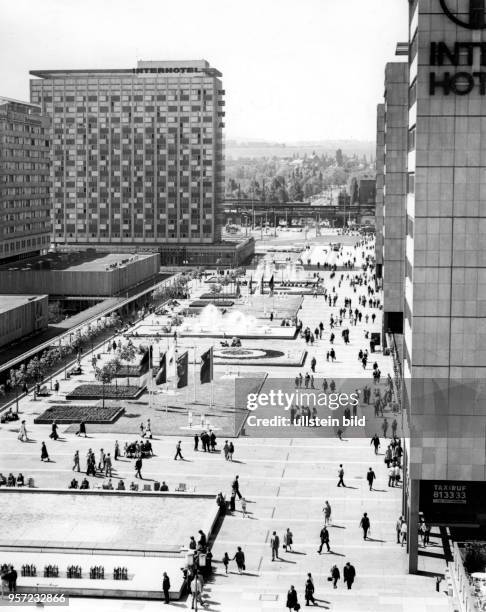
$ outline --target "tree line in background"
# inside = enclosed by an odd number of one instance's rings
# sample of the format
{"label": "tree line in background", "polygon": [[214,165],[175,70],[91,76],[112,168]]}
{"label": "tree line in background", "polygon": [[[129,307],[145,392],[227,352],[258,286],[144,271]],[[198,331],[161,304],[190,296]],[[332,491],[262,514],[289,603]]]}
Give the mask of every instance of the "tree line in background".
{"label": "tree line in background", "polygon": [[338,149],[334,156],[325,154],[319,156],[315,153],[301,157],[295,155],[291,158],[241,158],[237,160],[227,160],[226,165],[227,186],[226,191],[227,196],[270,203],[284,203],[290,201],[305,201],[320,195],[324,196],[334,190],[342,190],[346,188],[353,204],[358,198],[358,181],[360,176],[369,175],[374,176],[374,166],[368,162],[366,156],[360,157],[356,155],[348,156]]}

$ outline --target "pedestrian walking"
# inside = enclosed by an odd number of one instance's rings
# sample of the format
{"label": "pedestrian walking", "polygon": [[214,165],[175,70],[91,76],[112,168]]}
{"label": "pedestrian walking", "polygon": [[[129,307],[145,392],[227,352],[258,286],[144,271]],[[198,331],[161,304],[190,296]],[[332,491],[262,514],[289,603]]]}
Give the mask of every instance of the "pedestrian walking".
{"label": "pedestrian walking", "polygon": [[194,451],[198,451],[199,441],[199,435],[196,433],[195,432],[194,439]]}
{"label": "pedestrian walking", "polygon": [[184,459],[181,452],[181,441],[178,441],[177,445],[176,446],[176,453],[174,457],[174,460],[177,460],[179,457],[181,460],[185,460]]}
{"label": "pedestrian walking", "polygon": [[228,459],[229,461],[233,461],[233,455],[235,451],[235,449],[234,445],[232,441],[230,441],[229,446]]}
{"label": "pedestrian walking", "polygon": [[227,552],[225,552],[223,558],[222,557],[222,562],[224,566],[225,570],[225,574],[228,574],[228,568],[230,560],[229,556]]}
{"label": "pedestrian walking", "polygon": [[243,497],[242,496],[241,500],[242,518],[245,518],[247,515],[247,503],[245,498]]}
{"label": "pedestrian walking", "polygon": [[345,583],[347,586],[348,590],[351,590],[353,584],[355,579],[356,573],[356,571],[353,565],[349,562],[347,562],[343,569],[343,579]]}
{"label": "pedestrian walking", "polygon": [[386,440],[388,428],[389,425],[386,416],[382,424],[383,435]]}
{"label": "pedestrian walking", "polygon": [[83,421],[81,421],[79,425],[79,428],[77,433],[75,434],[78,436],[84,435],[84,437],[87,437],[86,428],[86,423]]}
{"label": "pedestrian walking", "polygon": [[403,516],[400,515],[397,521],[396,526],[396,530],[397,544],[401,543],[400,542],[401,527],[403,522],[404,521]]}
{"label": "pedestrian walking", "polygon": [[292,552],[293,538],[293,534],[290,530],[290,528],[287,528],[283,538],[283,545],[284,549],[288,552]]}
{"label": "pedestrian walking", "polygon": [[191,604],[191,609],[194,609],[194,604],[197,603],[204,607],[207,607],[206,601],[205,603],[202,598],[203,586],[202,578],[200,574],[197,574],[197,578],[195,575],[189,585],[192,597]]}
{"label": "pedestrian walking", "polygon": [[79,452],[77,449],[74,454],[73,462],[73,466],[72,470],[75,471],[80,472],[80,463]]}
{"label": "pedestrian walking", "polygon": [[138,457],[135,462],[135,478],[138,478],[143,479],[141,472],[143,462],[141,457]]}
{"label": "pedestrian walking", "polygon": [[380,440],[377,434],[375,433],[371,439],[370,445],[374,445],[374,449],[375,455],[378,455],[380,444]]}
{"label": "pedestrian walking", "polygon": [[310,606],[309,605],[311,601],[314,606],[318,605],[314,597],[315,586],[310,573],[308,573],[305,585],[305,594],[306,606]]}
{"label": "pedestrian walking", "polygon": [[376,474],[375,473],[371,467],[370,466],[366,476],[369,486],[369,490],[372,491],[373,489],[373,483],[376,478]]}
{"label": "pedestrian walking", "polygon": [[59,436],[57,432],[58,426],[56,421],[54,420],[51,426],[51,433],[49,437],[54,440],[56,440],[60,437]]}
{"label": "pedestrian walking", "polygon": [[43,461],[47,460],[48,463],[50,460],[48,452],[44,441],[41,444],[41,461]]}
{"label": "pedestrian walking", "polygon": [[238,546],[237,551],[234,556],[233,559],[236,563],[239,574],[246,570],[245,560],[245,556],[243,550],[242,552],[242,548]]}
{"label": "pedestrian walking", "polygon": [[223,452],[225,460],[228,461],[229,455],[229,444],[227,440],[226,440],[224,445],[223,448]]}
{"label": "pedestrian walking", "polygon": [[27,442],[28,438],[26,426],[26,421],[22,419],[18,435],[18,439],[23,442]]}
{"label": "pedestrian walking", "polygon": [[400,541],[402,548],[404,545],[404,544],[407,540],[407,524],[405,520],[402,523],[400,530]]}
{"label": "pedestrian walking", "polygon": [[323,510],[324,515],[324,519],[325,525],[330,525],[331,523],[331,517],[332,509],[328,501],[326,499],[325,504]]}
{"label": "pedestrian walking", "polygon": [[240,476],[236,475],[234,480],[232,484],[232,491],[233,491],[235,495],[237,495],[240,500],[242,499],[242,496],[239,489],[239,477]]}
{"label": "pedestrian walking", "polygon": [[166,572],[163,572],[162,591],[163,589],[164,598],[164,602],[165,604],[169,604],[170,600],[170,580]]}
{"label": "pedestrian walking", "polygon": [[331,567],[331,574],[330,578],[333,583],[333,588],[336,589],[337,587],[337,583],[340,578],[340,573],[339,569],[336,564]]}
{"label": "pedestrian walking", "polygon": [[271,536],[270,542],[272,558],[272,561],[275,561],[275,559],[279,559],[279,551],[280,541],[279,537],[275,531],[273,531],[272,538]]}
{"label": "pedestrian walking", "polygon": [[368,533],[370,529],[370,520],[366,512],[365,512],[362,517],[360,523],[360,527],[362,528],[363,532],[363,539],[366,540],[368,536]]}
{"label": "pedestrian walking", "polygon": [[320,546],[317,552],[321,554],[323,546],[325,545],[328,553],[331,552],[330,543],[330,539],[328,530],[326,526],[324,525],[320,532],[319,536],[320,538]]}
{"label": "pedestrian walking", "polygon": [[112,477],[112,460],[110,454],[111,453],[108,453],[105,458],[104,464],[105,472],[105,477]]}
{"label": "pedestrian walking", "polygon": [[338,472],[338,475],[339,479],[337,485],[338,487],[342,486],[344,487],[346,486],[343,479],[344,477],[344,471],[343,466],[344,465],[340,464]]}
{"label": "pedestrian walking", "polygon": [[298,602],[298,596],[293,585],[292,584],[287,594],[287,598],[286,605],[289,611],[297,611],[300,609],[300,605]]}
{"label": "pedestrian walking", "polygon": [[120,449],[118,441],[116,439],[115,444],[114,452],[114,456],[115,462],[120,457],[121,453],[120,454]]}

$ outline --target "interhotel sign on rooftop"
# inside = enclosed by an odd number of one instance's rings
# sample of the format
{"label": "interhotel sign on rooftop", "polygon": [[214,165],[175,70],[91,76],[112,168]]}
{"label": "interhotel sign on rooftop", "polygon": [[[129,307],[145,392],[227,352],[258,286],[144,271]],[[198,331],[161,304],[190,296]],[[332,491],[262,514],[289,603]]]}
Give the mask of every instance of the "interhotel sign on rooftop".
{"label": "interhotel sign on rooftop", "polygon": [[[486,42],[456,42],[452,44],[441,42],[430,42],[430,65],[440,67],[444,66],[463,67],[471,69],[475,66],[486,66]],[[439,75],[435,72],[431,72],[429,76],[429,94],[434,95],[441,93],[445,95],[453,94],[462,96],[467,95],[476,89],[480,95],[486,95],[486,71],[460,70],[455,72],[444,72]],[[446,16],[459,27],[471,30],[486,30],[486,0],[460,0],[461,12],[451,6],[458,5],[454,0],[439,0],[441,8]]]}

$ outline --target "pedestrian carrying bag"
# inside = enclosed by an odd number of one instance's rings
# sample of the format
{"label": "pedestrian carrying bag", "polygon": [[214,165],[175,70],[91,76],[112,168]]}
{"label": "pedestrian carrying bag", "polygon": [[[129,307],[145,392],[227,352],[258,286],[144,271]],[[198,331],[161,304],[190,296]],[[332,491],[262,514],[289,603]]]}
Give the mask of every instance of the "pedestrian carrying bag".
{"label": "pedestrian carrying bag", "polygon": [[301,604],[297,603],[294,608],[295,611],[299,611],[301,606],[299,605]]}

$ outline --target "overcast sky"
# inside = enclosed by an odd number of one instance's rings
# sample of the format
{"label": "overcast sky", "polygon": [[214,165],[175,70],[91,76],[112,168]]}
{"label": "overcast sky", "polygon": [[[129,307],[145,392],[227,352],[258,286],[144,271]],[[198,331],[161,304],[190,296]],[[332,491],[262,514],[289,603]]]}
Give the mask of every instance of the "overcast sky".
{"label": "overcast sky", "polygon": [[29,100],[28,72],[32,69],[89,68],[134,68],[137,59],[153,60],[206,59],[222,72],[226,98],[226,137],[287,141],[351,138],[375,140],[375,108],[383,93],[384,64],[394,60],[395,43],[407,39],[407,0],[163,0],[0,0],[0,95]]}

